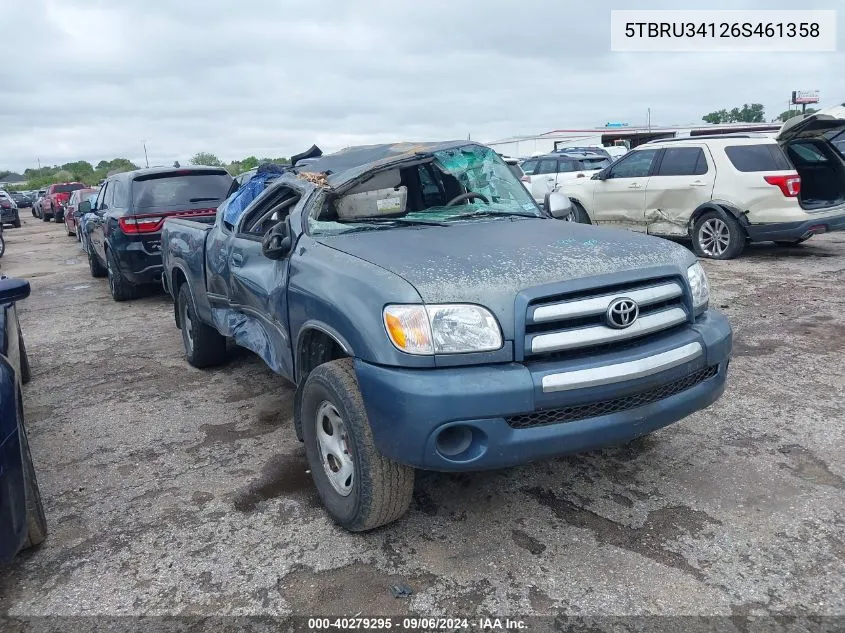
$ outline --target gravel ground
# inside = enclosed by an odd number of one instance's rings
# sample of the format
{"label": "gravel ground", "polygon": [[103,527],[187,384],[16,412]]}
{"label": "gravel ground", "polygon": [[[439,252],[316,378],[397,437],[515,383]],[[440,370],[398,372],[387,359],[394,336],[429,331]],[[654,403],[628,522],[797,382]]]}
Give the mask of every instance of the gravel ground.
{"label": "gravel ground", "polygon": [[[845,235],[818,236],[800,247],[754,246],[739,261],[706,263],[716,305],[729,315],[737,336],[726,395],[711,408],[631,445],[501,471],[455,475],[420,472],[409,514],[391,526],[361,536],[344,533],[329,521],[316,500],[302,449],[292,433],[292,388],[247,351],[234,353],[226,367],[205,372],[187,366],[169,298],[159,292],[122,305],[111,301],[105,281],[91,278],[84,255],[62,227],[25,217],[23,229],[8,229],[2,272],[31,279],[34,292],[19,308],[34,375],[25,389],[27,424],[51,533],[45,544],[0,572],[0,613],[11,615],[232,614],[577,614],[845,615],[845,298]],[[388,588],[401,581],[415,590],[411,597],[395,599]]]}

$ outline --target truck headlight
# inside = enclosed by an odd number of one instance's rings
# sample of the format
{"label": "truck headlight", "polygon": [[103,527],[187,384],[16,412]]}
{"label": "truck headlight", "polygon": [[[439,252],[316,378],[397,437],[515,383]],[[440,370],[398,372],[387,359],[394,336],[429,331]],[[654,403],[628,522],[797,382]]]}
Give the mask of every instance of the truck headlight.
{"label": "truck headlight", "polygon": [[391,341],[399,350],[407,353],[421,355],[461,353],[491,351],[501,348],[503,344],[502,334],[497,321],[490,311],[480,306],[468,304],[436,304],[434,305],[388,305],[383,312],[384,325]]}
{"label": "truck headlight", "polygon": [[700,263],[696,262],[695,264],[689,267],[687,272],[692,294],[694,313],[698,315],[707,309],[709,302],[709,283],[705,272]]}

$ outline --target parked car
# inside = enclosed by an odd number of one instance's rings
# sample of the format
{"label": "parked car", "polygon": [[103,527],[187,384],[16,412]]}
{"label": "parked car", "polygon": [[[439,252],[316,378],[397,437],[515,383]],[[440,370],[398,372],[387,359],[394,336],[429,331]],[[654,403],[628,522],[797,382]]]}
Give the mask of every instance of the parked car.
{"label": "parked car", "polygon": [[87,221],[96,217],[92,210],[96,204],[97,193],[89,194],[87,198],[79,203],[74,214],[77,225],[76,236],[81,245],[84,252],[88,253]]}
{"label": "parked car", "polygon": [[64,211],[66,205],[72,192],[87,187],[82,183],[78,182],[55,183],[48,187],[38,206],[38,215],[43,221],[48,222],[54,217],[57,222],[63,219]]}
{"label": "parked car", "polygon": [[28,192],[8,192],[10,196],[15,202],[19,209],[28,208],[32,206],[33,200]]}
{"label": "parked car", "polygon": [[111,294],[115,301],[123,301],[134,297],[138,286],[161,283],[161,229],[165,218],[171,216],[214,216],[217,207],[225,198],[233,179],[223,168],[197,167],[184,168],[158,167],[119,173],[107,178],[98,194],[93,210],[95,214],[86,223],[87,251],[91,275],[95,277],[108,277]]}
{"label": "parked car", "polygon": [[815,114],[788,120],[774,139],[766,135],[734,134],[668,139],[641,145],[589,180],[562,183],[557,189],[574,200],[578,221],[626,228],[669,237],[690,238],[697,255],[718,259],[738,257],[748,242],[772,241],[779,245],[796,245],[816,234],[845,229],[845,159],[829,140],[845,130],[845,108],[844,104]]}
{"label": "parked car", "polygon": [[714,402],[724,390],[733,334],[725,316],[710,307],[706,275],[692,252],[670,241],[556,220],[569,207],[563,195],[551,195],[548,211],[542,210],[494,151],[471,141],[353,147],[281,174],[241,211],[237,192],[221,205],[215,218],[167,218],[162,235],[165,286],[174,299],[174,314],[190,365],[207,368],[225,362],[228,339],[257,353],[271,369],[296,385],[294,428],[304,445],[313,480],[327,512],[338,524],[352,531],[368,530],[399,518],[410,504],[415,468],[456,472],[503,467],[626,441],[672,423]]}
{"label": "parked car", "polygon": [[9,193],[3,190],[0,190],[0,224],[9,224],[20,229],[21,223],[18,206]]}
{"label": "parked car", "polygon": [[557,146],[553,152],[554,154],[565,153],[579,152],[602,155],[607,158],[611,158],[611,155],[606,148],[599,146]]}
{"label": "parked car", "polygon": [[40,544],[47,536],[47,526],[25,428],[21,385],[30,380],[30,369],[24,341],[17,318],[16,302],[25,299],[30,293],[29,281],[0,277],[0,492],[0,565],[9,563],[20,550]]}
{"label": "parked car", "polygon": [[75,190],[71,194],[63,216],[63,220],[66,229],[69,236],[73,236],[77,234],[78,226],[78,217],[76,214],[79,203],[88,198],[92,193],[95,194],[99,191],[98,187],[88,188]]}
{"label": "parked car", "polygon": [[523,180],[537,203],[545,204],[547,196],[558,186],[565,181],[588,177],[611,164],[612,160],[606,155],[590,150],[580,150],[562,151],[524,161],[521,166],[525,176]]}
{"label": "parked car", "polygon": [[5,251],[5,238],[3,234],[3,225],[0,221],[0,257],[2,257]]}
{"label": "parked car", "polygon": [[33,194],[33,203],[31,207],[31,212],[33,217],[40,218],[41,216],[40,210],[41,204],[46,193],[46,189],[44,190],[39,190]]}

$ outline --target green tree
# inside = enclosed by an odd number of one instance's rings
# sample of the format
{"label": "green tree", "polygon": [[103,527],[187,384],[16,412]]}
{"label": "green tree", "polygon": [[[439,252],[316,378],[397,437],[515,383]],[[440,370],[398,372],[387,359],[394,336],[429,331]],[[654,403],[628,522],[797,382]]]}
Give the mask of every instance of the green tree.
{"label": "green tree", "polygon": [[[802,113],[801,109],[791,109],[781,113],[776,120],[785,122],[790,118],[803,114]],[[819,111],[818,109],[808,107],[804,112],[804,114],[812,114]]]}
{"label": "green tree", "polygon": [[219,167],[224,165],[217,156],[208,152],[199,152],[190,159],[190,163],[194,165],[212,166]]}
{"label": "green tree", "polygon": [[765,116],[763,104],[755,103],[753,104],[745,104],[741,107],[734,107],[729,111],[725,109],[720,110],[709,113],[703,116],[702,120],[708,123],[714,124],[729,123],[761,123],[765,121]]}

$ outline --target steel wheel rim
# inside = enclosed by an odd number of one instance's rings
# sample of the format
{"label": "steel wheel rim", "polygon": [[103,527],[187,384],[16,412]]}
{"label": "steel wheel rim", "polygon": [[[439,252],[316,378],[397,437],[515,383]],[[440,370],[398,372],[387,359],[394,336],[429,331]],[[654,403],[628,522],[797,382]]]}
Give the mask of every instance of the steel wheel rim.
{"label": "steel wheel rim", "polygon": [[354,484],[354,464],[347,440],[348,435],[343,421],[335,406],[327,401],[323,401],[318,408],[315,418],[315,432],[317,440],[317,446],[320,460],[329,483],[338,494],[345,497],[351,494]]}
{"label": "steel wheel rim", "polygon": [[185,341],[189,352],[193,352],[193,324],[189,314],[187,302],[185,302],[182,309],[182,328],[185,335]]}
{"label": "steel wheel rim", "polygon": [[711,256],[721,256],[726,252],[730,243],[730,230],[725,222],[718,218],[710,218],[703,223],[699,232],[699,242],[704,253]]}

